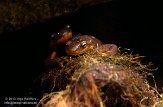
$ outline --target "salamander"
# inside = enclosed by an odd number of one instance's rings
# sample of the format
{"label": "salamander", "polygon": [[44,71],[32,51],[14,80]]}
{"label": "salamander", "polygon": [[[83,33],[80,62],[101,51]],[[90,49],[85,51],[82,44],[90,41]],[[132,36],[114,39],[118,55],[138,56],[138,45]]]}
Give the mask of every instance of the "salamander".
{"label": "salamander", "polygon": [[58,31],[58,33],[54,33],[51,35],[50,48],[52,49],[52,53],[50,54],[50,58],[48,59],[52,59],[52,60],[56,58],[56,57],[59,52],[60,51],[61,51],[62,44],[63,46],[71,37],[72,39],[72,32],[69,25],[66,25],[66,26]]}
{"label": "salamander", "polygon": [[64,62],[66,58],[61,58],[59,57],[65,55],[64,52],[65,51],[64,46],[67,41],[72,38],[72,30],[71,30],[69,25],[66,25],[66,26],[58,31],[58,33],[54,33],[51,35],[50,46],[51,51],[49,55],[45,61],[45,65],[48,67],[54,67],[54,65],[57,65],[61,63],[62,66],[62,62]]}
{"label": "salamander", "polygon": [[114,44],[102,44],[102,42],[98,39],[93,36],[87,35],[83,35],[79,34],[68,41],[66,43],[66,51],[68,55],[74,56],[86,53],[88,51],[94,49],[98,49],[96,50],[102,53],[110,53],[111,55],[115,55],[117,53],[117,49],[118,50],[116,45]]}
{"label": "salamander", "polygon": [[[108,54],[113,55],[115,55],[116,54],[118,49],[116,45],[114,44],[104,44],[98,39],[93,36],[89,35],[83,35],[79,34],[72,37],[72,32],[69,28],[69,26],[66,26],[65,28],[59,31],[59,34],[58,32],[55,38],[55,43],[54,40],[51,44],[53,50],[46,62],[47,64],[48,65],[54,67],[56,65],[60,65],[58,66],[63,67],[64,63],[68,61],[71,56],[75,56],[83,54],[89,51],[90,50],[95,49],[100,53]],[[59,49],[62,49],[63,52],[65,51],[66,54],[62,55],[63,53],[59,53]],[[65,48],[64,50],[61,46],[61,45],[63,46],[64,44]],[[60,56],[57,55],[59,54]]]}
{"label": "salamander", "polygon": [[58,33],[54,33],[51,35],[50,48],[52,48],[52,49],[57,47],[58,45],[62,45],[66,43],[71,37],[72,39],[72,30],[71,30],[69,25],[66,25],[66,26],[58,31]]}

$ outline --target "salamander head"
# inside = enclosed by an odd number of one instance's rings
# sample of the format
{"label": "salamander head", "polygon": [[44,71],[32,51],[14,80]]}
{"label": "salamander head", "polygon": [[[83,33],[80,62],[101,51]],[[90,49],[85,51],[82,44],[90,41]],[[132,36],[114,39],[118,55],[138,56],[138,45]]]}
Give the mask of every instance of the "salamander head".
{"label": "salamander head", "polygon": [[57,44],[63,44],[67,42],[71,37],[72,39],[72,32],[69,25],[66,25],[63,29],[59,30],[59,31],[56,35],[55,33],[51,36],[53,39],[56,45]]}
{"label": "salamander head", "polygon": [[66,51],[68,55],[72,55],[73,56],[82,54],[92,49],[96,48],[103,43],[100,42],[102,41],[100,41],[94,37],[93,36],[85,35],[78,35],[74,37],[66,43]]}

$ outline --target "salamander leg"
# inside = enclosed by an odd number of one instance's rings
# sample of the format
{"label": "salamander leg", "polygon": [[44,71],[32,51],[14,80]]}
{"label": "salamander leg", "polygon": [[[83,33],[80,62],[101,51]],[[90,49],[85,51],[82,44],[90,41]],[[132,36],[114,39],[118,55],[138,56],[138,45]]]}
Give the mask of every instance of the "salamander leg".
{"label": "salamander leg", "polygon": [[98,47],[100,48],[97,48],[97,51],[101,53],[113,55],[117,54],[118,50],[118,47],[114,44],[104,44]]}

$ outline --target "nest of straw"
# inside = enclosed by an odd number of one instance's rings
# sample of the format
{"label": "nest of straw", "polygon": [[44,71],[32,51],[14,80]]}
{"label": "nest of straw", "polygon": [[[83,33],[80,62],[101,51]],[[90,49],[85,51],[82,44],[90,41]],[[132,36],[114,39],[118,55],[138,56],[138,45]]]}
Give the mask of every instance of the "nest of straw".
{"label": "nest of straw", "polygon": [[44,95],[36,107],[140,107],[155,107],[156,103],[160,101],[160,96],[155,87],[151,87],[145,78],[149,75],[153,75],[151,71],[155,70],[150,68],[151,63],[147,64],[141,64],[142,57],[138,55],[134,55],[120,52],[116,55],[112,56],[106,53],[100,53],[93,50],[85,54],[78,56],[69,60],[62,68],[59,69],[55,68],[48,71],[42,78],[43,81],[49,81],[52,83],[52,87],[50,87],[53,91],[46,95]]}

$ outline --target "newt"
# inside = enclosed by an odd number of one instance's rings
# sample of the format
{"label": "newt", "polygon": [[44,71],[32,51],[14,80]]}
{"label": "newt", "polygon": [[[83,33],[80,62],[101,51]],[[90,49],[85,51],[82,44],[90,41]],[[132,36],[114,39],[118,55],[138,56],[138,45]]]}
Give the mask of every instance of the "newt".
{"label": "newt", "polygon": [[90,50],[95,49],[99,52],[104,53],[110,53],[110,55],[114,55],[116,54],[118,49],[116,45],[114,44],[104,44],[98,39],[93,36],[87,35],[83,35],[79,34],[68,41],[66,43],[66,51],[68,55],[73,56],[80,55],[85,53]]}

